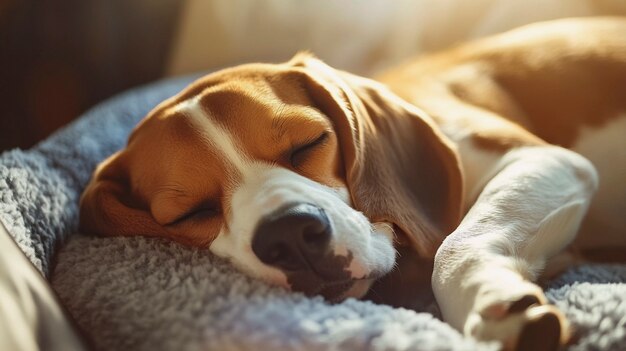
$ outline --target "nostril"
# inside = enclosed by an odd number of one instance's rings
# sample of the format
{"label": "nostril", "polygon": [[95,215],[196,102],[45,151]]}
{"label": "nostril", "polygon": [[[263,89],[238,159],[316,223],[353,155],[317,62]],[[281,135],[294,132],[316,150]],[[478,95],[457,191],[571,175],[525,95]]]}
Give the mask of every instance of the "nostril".
{"label": "nostril", "polygon": [[269,264],[273,264],[277,262],[285,259],[287,255],[285,246],[283,245],[276,245],[268,251],[264,258],[264,261]]}
{"label": "nostril", "polygon": [[286,245],[282,244],[277,244],[270,248],[264,256],[262,262],[272,265],[285,266],[294,266],[295,258],[290,249]]}
{"label": "nostril", "polygon": [[266,264],[279,267],[286,270],[297,270],[302,268],[302,264],[301,261],[295,252],[292,251],[287,245],[281,244],[277,244],[267,251],[266,255],[263,257],[262,261]]}

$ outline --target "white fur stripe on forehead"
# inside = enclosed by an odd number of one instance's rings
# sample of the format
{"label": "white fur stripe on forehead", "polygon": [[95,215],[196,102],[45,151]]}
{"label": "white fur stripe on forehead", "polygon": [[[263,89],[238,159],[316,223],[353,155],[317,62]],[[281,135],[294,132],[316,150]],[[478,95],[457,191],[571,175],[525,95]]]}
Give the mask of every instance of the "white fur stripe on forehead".
{"label": "white fur stripe on forehead", "polygon": [[249,168],[250,160],[244,156],[246,155],[244,148],[238,147],[229,131],[221,126],[213,120],[209,114],[203,109],[200,100],[201,94],[183,101],[172,107],[174,111],[185,114],[195,119],[204,121],[203,125],[208,126],[205,128],[201,128],[207,139],[216,149],[217,153],[221,153],[224,160],[230,164],[241,174],[245,176],[246,172]]}

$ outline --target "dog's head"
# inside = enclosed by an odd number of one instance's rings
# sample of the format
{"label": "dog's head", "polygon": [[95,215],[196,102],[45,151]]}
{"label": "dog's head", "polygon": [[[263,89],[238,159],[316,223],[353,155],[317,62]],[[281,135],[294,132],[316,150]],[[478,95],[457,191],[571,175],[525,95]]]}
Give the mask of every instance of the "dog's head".
{"label": "dog's head", "polygon": [[374,280],[392,270],[395,260],[395,244],[404,243],[413,247],[423,257],[432,257],[443,237],[455,227],[460,217],[462,181],[457,157],[447,141],[424,113],[394,95],[378,83],[335,70],[310,55],[301,54],[283,65],[251,64],[220,71],[198,80],[179,94],[157,106],[134,130],[126,148],[110,157],[97,168],[81,199],[81,230],[106,235],[138,235],[164,237],[194,246],[207,247],[217,255],[228,259],[241,270],[266,281],[310,294],[320,294],[332,299],[363,296]]}

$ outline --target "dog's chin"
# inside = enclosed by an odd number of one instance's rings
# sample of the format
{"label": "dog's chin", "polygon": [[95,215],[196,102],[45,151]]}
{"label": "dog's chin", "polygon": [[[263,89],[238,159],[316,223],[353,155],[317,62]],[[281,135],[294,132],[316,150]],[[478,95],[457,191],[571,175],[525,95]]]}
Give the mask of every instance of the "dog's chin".
{"label": "dog's chin", "polygon": [[334,299],[329,299],[329,301],[338,302],[350,298],[360,299],[364,297],[369,290],[375,280],[376,279],[362,279],[360,280],[354,281],[350,288],[343,293],[338,296]]}
{"label": "dog's chin", "polygon": [[358,279],[341,282],[323,284],[317,291],[306,294],[310,296],[320,295],[330,302],[339,302],[349,298],[361,299],[366,294],[374,281],[374,279]]}

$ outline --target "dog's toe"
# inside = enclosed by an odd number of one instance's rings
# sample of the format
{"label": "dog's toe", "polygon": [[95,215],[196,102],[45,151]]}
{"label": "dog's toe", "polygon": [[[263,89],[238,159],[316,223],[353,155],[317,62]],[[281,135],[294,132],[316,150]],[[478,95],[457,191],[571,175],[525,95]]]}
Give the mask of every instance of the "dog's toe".
{"label": "dog's toe", "polygon": [[565,320],[561,313],[554,306],[546,305],[530,308],[526,313],[527,319],[520,333],[516,347],[516,351],[551,351],[558,350],[567,340],[567,328]]}
{"label": "dog's toe", "polygon": [[479,309],[479,312],[482,318],[496,320],[505,318],[513,314],[520,313],[534,305],[543,305],[548,302],[541,292],[537,289],[537,293],[529,292],[520,296],[506,299],[504,298],[500,301],[488,305]]}
{"label": "dog's toe", "polygon": [[536,295],[532,294],[528,294],[523,296],[517,300],[510,304],[507,313],[517,313],[522,312],[529,308],[530,306],[535,305],[540,305],[544,302]]}

